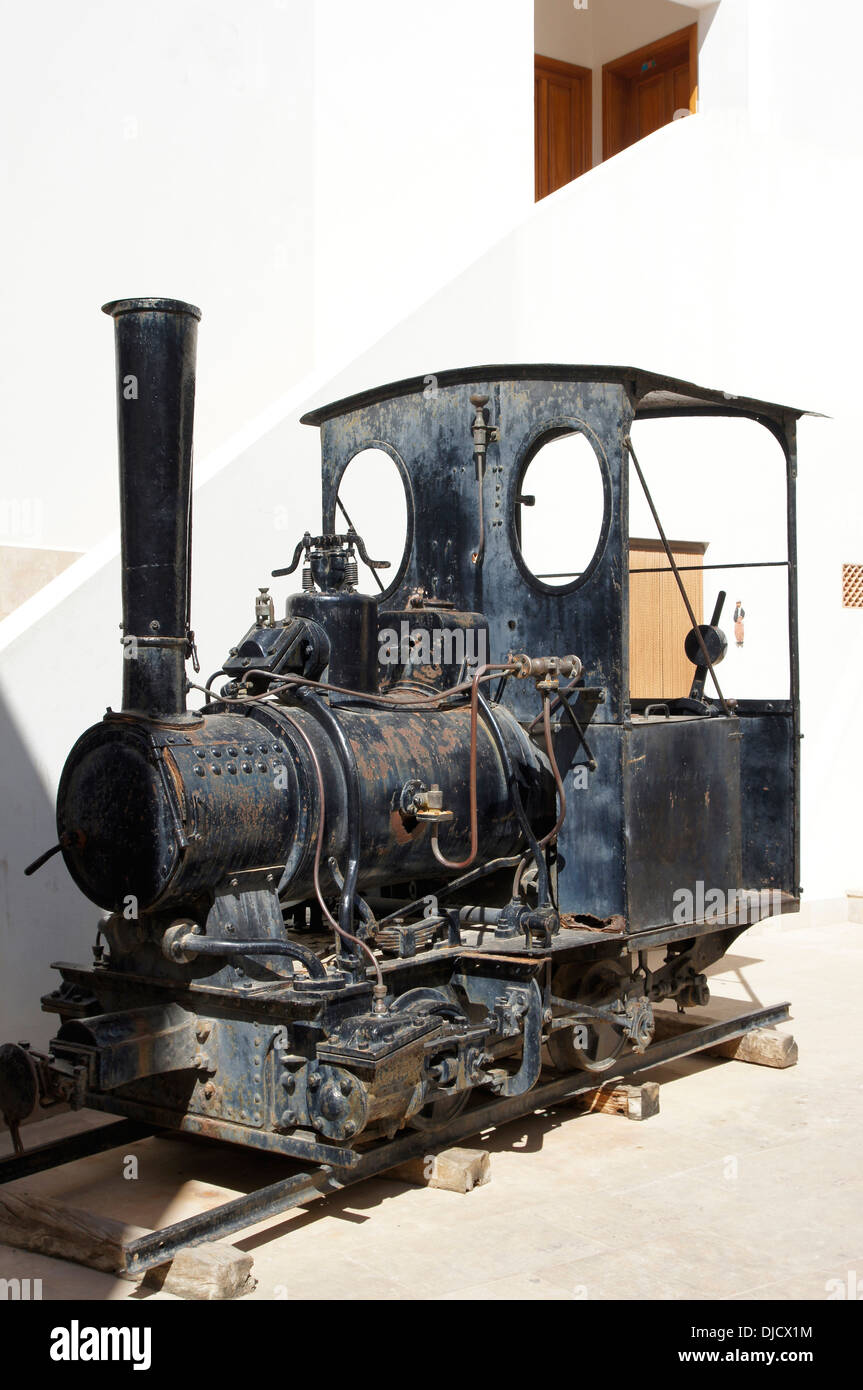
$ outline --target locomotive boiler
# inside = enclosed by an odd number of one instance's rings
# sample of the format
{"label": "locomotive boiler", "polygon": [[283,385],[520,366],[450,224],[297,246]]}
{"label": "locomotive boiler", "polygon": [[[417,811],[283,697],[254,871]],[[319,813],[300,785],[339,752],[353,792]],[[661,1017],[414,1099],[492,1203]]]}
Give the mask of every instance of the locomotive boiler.
{"label": "locomotive boiler", "polygon": [[[262,586],[250,624],[206,683],[186,676],[195,647],[190,604],[192,442],[198,309],[180,301],[139,298],[105,305],[115,325],[122,536],[122,704],[77,740],[62,771],[57,798],[58,849],[74,882],[102,911],[92,963],[59,963],[61,984],[41,1001],[61,1022],[47,1053],[10,1043],[0,1050],[0,1104],[23,1155],[18,1126],[38,1102],[102,1109],[146,1131],[181,1130],[318,1164],[320,1190],[425,1146],[658,1061],[654,1006],[701,1007],[709,997],[705,970],[764,909],[794,910],[798,902],[798,735],[793,547],[794,426],[798,411],[712,392],[629,368],[496,366],[439,373],[430,394],[423,379],[404,381],[331,404],[304,418],[322,431],[323,525],[300,536],[290,564],[272,575],[297,579],[281,613]],[[783,445],[788,469],[792,691],[788,701],[733,701],[723,696],[715,670],[726,646],[718,621],[691,624],[686,647],[694,669],[690,693],[657,705],[628,693],[627,494],[633,420],[678,412],[740,414],[764,423]],[[524,474],[541,443],[574,432],[589,440],[603,484],[604,515],[593,559],[561,587],[529,570],[520,548]],[[408,515],[406,547],[376,596],[359,592],[359,563],[382,570],[344,513],[338,486],[351,459],[372,444],[392,457],[404,484]],[[695,881],[723,885],[748,903],[747,915],[704,913],[680,922],[674,889]],[[669,570],[681,579],[657,514]]]}

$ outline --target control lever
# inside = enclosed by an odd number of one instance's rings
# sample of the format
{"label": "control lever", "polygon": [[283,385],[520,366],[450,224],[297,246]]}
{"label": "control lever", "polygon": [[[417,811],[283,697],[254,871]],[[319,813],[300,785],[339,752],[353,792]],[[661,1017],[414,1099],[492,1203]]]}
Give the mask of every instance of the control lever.
{"label": "control lever", "polygon": [[727,638],[718,626],[726,596],[726,591],[719,591],[710,624],[700,624],[698,629],[692,627],[685,640],[685,652],[688,659],[694,663],[696,667],[688,698],[702,703],[704,699],[704,689],[709,668],[703,661],[703,649],[697,635],[699,631],[706,650],[714,667],[723,659],[727,651]]}

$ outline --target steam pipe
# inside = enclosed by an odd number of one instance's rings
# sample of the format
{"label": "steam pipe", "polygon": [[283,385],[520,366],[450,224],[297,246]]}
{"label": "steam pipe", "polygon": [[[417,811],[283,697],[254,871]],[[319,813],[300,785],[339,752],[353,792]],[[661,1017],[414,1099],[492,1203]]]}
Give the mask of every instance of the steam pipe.
{"label": "steam pipe", "polygon": [[167,718],[183,717],[186,707],[185,661],[194,649],[190,628],[191,486],[197,328],[200,312],[195,306],[171,299],[145,298],[113,301],[102,308],[115,322],[121,526],[124,672],[122,710]]}
{"label": "steam pipe", "polygon": [[353,934],[355,902],[360,867],[362,790],[355,755],[342,727],[326,703],[306,687],[300,687],[296,696],[307,707],[327,731],[335,744],[345,779],[347,817],[349,834],[347,867],[343,880],[338,918],[340,935],[348,938],[348,950],[357,962],[362,944]]}
{"label": "steam pipe", "polygon": [[514,767],[494,713],[489,704],[478,691],[477,698],[492,732],[503,766],[513,806],[537,868],[538,903],[541,907],[551,902],[550,880],[547,863],[541,848],[542,842],[537,840],[525,811]]}

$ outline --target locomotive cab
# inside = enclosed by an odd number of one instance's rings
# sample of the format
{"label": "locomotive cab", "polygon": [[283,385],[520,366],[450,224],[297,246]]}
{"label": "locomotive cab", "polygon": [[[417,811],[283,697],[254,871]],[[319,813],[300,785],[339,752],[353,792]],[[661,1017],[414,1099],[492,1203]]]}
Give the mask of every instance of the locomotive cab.
{"label": "locomotive cab", "polygon": [[[325,522],[335,524],[340,486],[351,462],[372,446],[390,453],[403,481],[407,507],[406,543],[389,587],[378,598],[380,609],[402,609],[433,575],[436,594],[456,608],[483,612],[495,660],[516,649],[577,652],[584,668],[565,701],[555,700],[555,731],[569,812],[556,842],[560,912],[600,921],[619,920],[628,933],[667,927],[700,906],[699,919],[751,923],[768,913],[795,910],[799,903],[798,746],[794,487],[798,412],[626,368],[516,366],[440,373],[431,396],[424,380],[406,381],[306,415],[323,433]],[[788,549],[772,570],[780,595],[788,686],[782,698],[742,698],[722,688],[725,637],[721,602],[704,623],[692,612],[691,567],[670,542],[634,444],[643,422],[696,420],[704,433],[724,418],[768,434],[782,467],[782,493],[773,492]],[[684,685],[635,693],[632,607],[642,587],[629,529],[637,492],[643,520],[654,526],[655,573],[663,567],[667,603],[676,607]],[[561,469],[549,504],[563,515],[558,546],[553,553],[529,494],[534,461],[546,444],[568,436],[582,443],[588,472],[569,482]],[[499,699],[526,728],[536,724],[532,693],[523,682],[509,681]],[[481,471],[465,457],[466,431],[475,410],[466,399],[484,401],[479,410],[488,440]],[[733,583],[751,566],[714,550],[703,578]],[[577,557],[576,524],[589,484],[596,494],[589,543]],[[534,528],[532,551],[523,542],[528,520]],[[671,474],[666,491],[672,498],[680,483]]]}

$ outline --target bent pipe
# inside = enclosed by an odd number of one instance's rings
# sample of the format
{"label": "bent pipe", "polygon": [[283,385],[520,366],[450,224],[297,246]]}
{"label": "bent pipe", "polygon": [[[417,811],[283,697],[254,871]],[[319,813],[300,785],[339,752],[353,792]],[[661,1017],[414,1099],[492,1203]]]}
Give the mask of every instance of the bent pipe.
{"label": "bent pipe", "polygon": [[[360,863],[361,839],[361,786],[355,754],[339,721],[321,698],[306,687],[299,687],[296,696],[313,714],[328,732],[336,748],[345,778],[348,833],[348,859],[339,906],[339,924],[341,931],[350,935],[354,935],[354,914]],[[350,941],[342,943],[348,953],[359,962],[360,946]]]}
{"label": "bent pipe", "polygon": [[551,904],[550,880],[545,856],[529,822],[523,804],[513,765],[493,711],[481,692],[477,691],[478,702],[490,728],[502,762],[513,805],[530,851],[537,865],[538,877],[538,903],[540,907]]}
{"label": "bent pipe", "polygon": [[[356,905],[363,922],[372,929],[377,925],[377,920],[367,901],[357,892],[355,896]],[[334,856],[330,856],[328,860],[328,867],[338,889],[341,893],[344,888],[344,878],[340,871]]]}
{"label": "bent pipe", "polygon": [[202,954],[227,957],[238,955],[258,956],[275,955],[287,956],[303,964],[312,978],[323,980],[328,978],[324,965],[311,949],[290,941],[264,939],[242,940],[227,940],[208,938],[190,931],[176,938],[172,943],[172,950],[189,955]]}

